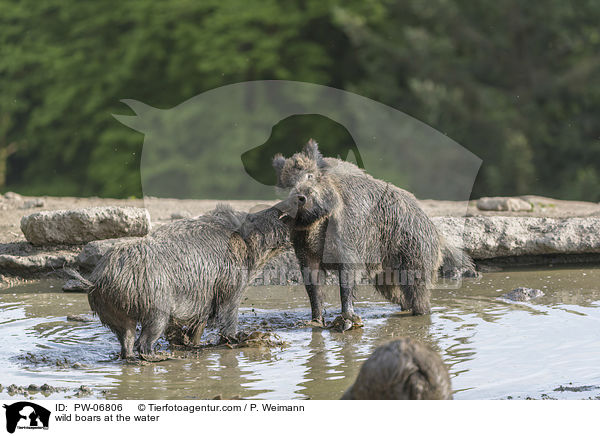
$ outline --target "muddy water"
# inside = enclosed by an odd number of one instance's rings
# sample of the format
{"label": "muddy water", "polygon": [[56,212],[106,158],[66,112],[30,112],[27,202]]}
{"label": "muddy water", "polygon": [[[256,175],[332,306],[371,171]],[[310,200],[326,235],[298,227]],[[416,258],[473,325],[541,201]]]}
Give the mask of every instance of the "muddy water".
{"label": "muddy water", "polygon": [[[2,341],[0,352],[0,383],[4,386],[0,398],[11,397],[6,387],[11,384],[23,386],[49,384],[67,390],[51,394],[49,398],[70,397],[80,385],[91,386],[93,393],[89,398],[128,399],[207,399],[220,394],[225,398],[237,396],[256,399],[338,399],[355,377],[361,364],[376,346],[396,337],[407,335],[429,343],[440,352],[450,369],[456,399],[551,398],[567,399],[600,397],[600,268],[561,269],[488,273],[478,280],[465,280],[460,287],[451,286],[433,291],[433,313],[429,316],[411,317],[383,300],[369,287],[360,288],[357,311],[365,322],[365,328],[341,333],[301,327],[298,322],[309,317],[308,302],[303,287],[258,287],[248,289],[241,311],[241,329],[272,330],[288,343],[287,347],[230,349],[224,348],[206,348],[196,352],[177,352],[172,360],[142,365],[124,363],[116,359],[118,348],[117,339],[95,319],[91,322],[69,321],[66,316],[90,313],[85,295],[61,293],[59,282],[49,281],[5,290],[0,293],[0,330]],[[528,303],[515,303],[497,298],[518,285],[542,289],[546,295]],[[327,289],[328,318],[333,319],[338,309],[336,288]],[[44,394],[31,391],[28,395],[41,399]],[[207,332],[206,340],[210,341],[215,333]]]}

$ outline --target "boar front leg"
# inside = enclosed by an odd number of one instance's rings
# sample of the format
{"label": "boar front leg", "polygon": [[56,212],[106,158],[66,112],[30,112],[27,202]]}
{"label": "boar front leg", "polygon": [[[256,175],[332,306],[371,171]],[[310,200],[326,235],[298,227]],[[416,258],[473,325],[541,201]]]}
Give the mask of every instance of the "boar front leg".
{"label": "boar front leg", "polygon": [[338,269],[340,288],[340,293],[342,314],[342,318],[352,321],[354,325],[359,326],[363,325],[361,318],[354,312],[353,305],[353,301],[356,284],[353,269],[347,265],[341,264]]}
{"label": "boar front leg", "polygon": [[321,284],[324,278],[323,272],[318,261],[307,262],[302,262],[301,269],[304,283],[311,305],[312,319],[310,325],[322,327],[324,325],[323,310],[323,297],[321,288]]}

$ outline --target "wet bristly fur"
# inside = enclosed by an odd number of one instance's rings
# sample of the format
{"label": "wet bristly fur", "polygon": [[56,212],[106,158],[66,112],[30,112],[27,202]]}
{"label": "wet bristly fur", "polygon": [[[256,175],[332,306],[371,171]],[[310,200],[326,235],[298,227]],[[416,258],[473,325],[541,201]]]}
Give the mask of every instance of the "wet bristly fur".
{"label": "wet bristly fur", "polygon": [[[472,263],[461,250],[448,245],[412,194],[389,183],[374,178],[353,164],[339,159],[322,157],[315,141],[310,141],[302,151],[286,159],[279,155],[274,158],[273,164],[278,174],[279,187],[292,189],[287,201],[295,221],[291,237],[302,270],[314,274],[314,270],[335,270],[339,272],[353,268],[364,268],[373,277],[395,270],[405,281],[375,280],[376,289],[389,301],[400,304],[405,309],[412,309],[415,315],[430,312],[430,289],[443,259],[448,260],[448,265],[460,262]],[[319,285],[307,284],[314,319],[320,320],[322,311]],[[352,317],[352,302],[344,302],[344,292],[342,288],[342,310]],[[297,204],[298,196],[306,199],[306,204]],[[338,259],[331,263],[328,259]]]}
{"label": "wet bristly fur", "polygon": [[362,366],[355,382],[345,393],[342,398],[348,400],[448,400],[452,399],[452,392],[449,374],[447,369],[438,353],[426,346],[409,338],[403,338],[388,343],[376,349]]}
{"label": "wet bristly fur", "polygon": [[130,357],[133,353],[136,324],[140,322],[142,329],[138,342],[141,354],[151,354],[155,342],[164,332],[169,323],[175,321],[180,325],[187,325],[190,337],[197,342],[207,322],[215,322],[223,335],[232,335],[237,331],[238,310],[243,291],[259,270],[268,260],[289,245],[289,230],[279,218],[279,210],[272,208],[255,213],[238,212],[225,205],[219,205],[215,210],[199,218],[179,220],[160,227],[143,238],[122,242],[114,246],[99,262],[87,280],[82,278],[88,287],[88,297],[91,308],[118,337],[122,346],[122,358]]}

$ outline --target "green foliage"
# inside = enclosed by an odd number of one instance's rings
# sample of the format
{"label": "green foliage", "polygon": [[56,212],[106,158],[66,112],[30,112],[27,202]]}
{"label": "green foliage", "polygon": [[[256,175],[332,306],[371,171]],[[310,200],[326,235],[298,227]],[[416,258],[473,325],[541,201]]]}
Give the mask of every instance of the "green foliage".
{"label": "green foliage", "polygon": [[[124,196],[141,196],[139,161],[144,136],[114,120],[112,113],[131,114],[119,101],[127,97],[161,108],[170,108],[206,90],[240,81],[270,79],[306,81],[345,89],[388,104],[433,126],[484,159],[473,195],[539,194],[600,202],[600,59],[600,4],[594,1],[566,2],[551,0],[544,2],[440,0],[301,1],[265,0],[255,2],[170,0],[160,2],[122,1],[83,2],[72,0],[0,0],[0,190],[11,189],[27,194]],[[279,132],[277,142],[293,141],[299,131],[311,129],[302,121]],[[196,174],[216,183],[234,183],[226,175]],[[240,156],[229,156],[222,166],[238,165]],[[346,133],[328,130],[332,142]]]}

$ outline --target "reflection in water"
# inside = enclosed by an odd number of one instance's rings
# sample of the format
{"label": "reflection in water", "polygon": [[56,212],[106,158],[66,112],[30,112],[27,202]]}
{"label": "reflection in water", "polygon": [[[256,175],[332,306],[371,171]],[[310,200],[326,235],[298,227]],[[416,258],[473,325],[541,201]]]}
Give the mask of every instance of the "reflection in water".
{"label": "reflection in water", "polygon": [[[49,384],[74,388],[84,384],[94,387],[96,396],[112,399],[205,399],[217,396],[263,399],[338,399],[355,378],[362,363],[378,345],[402,336],[410,336],[426,343],[438,350],[449,367],[456,399],[513,398],[541,397],[544,393],[556,398],[586,398],[600,395],[600,389],[582,392],[553,391],[560,386],[600,385],[600,268],[487,273],[482,279],[465,281],[460,288],[436,289],[433,293],[433,313],[429,316],[413,317],[384,301],[370,288],[360,288],[356,309],[365,322],[365,328],[340,333],[302,327],[300,322],[309,318],[311,312],[302,287],[249,288],[240,315],[241,328],[272,330],[289,344],[282,348],[205,348],[198,351],[177,352],[172,360],[143,365],[124,363],[115,359],[118,348],[117,339],[97,321],[85,323],[67,321],[65,316],[89,313],[86,295],[60,293],[58,283],[42,282],[0,292],[0,326],[5,345],[0,352],[0,361],[3,371],[0,381],[3,385]],[[546,295],[529,303],[515,303],[497,297],[519,286],[542,289]],[[327,290],[328,316],[331,320],[339,309],[337,290],[332,287]]]}

